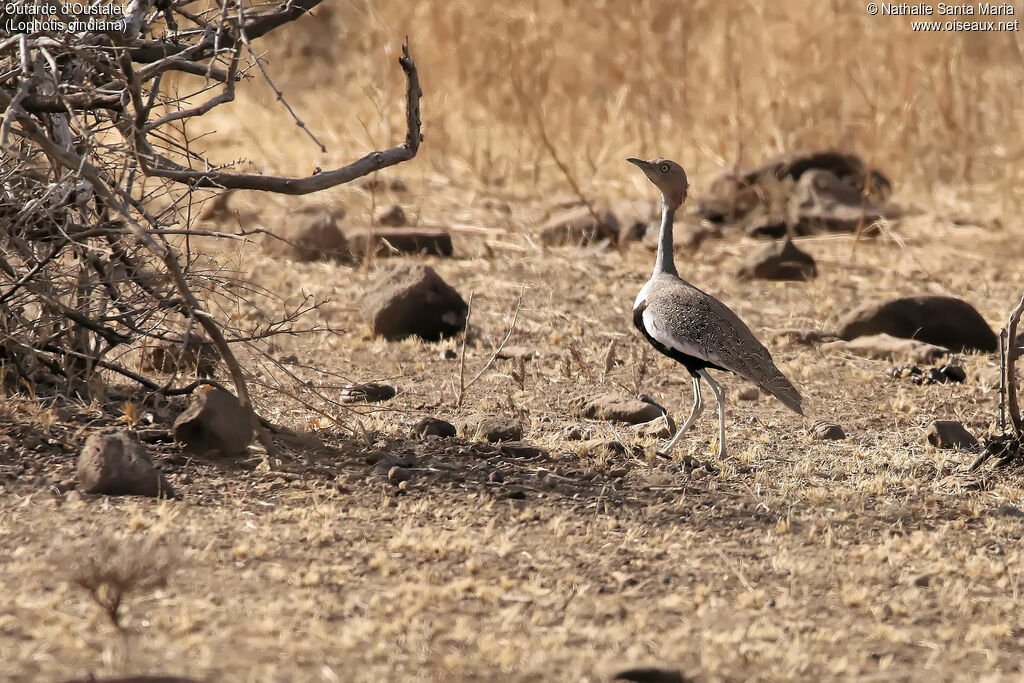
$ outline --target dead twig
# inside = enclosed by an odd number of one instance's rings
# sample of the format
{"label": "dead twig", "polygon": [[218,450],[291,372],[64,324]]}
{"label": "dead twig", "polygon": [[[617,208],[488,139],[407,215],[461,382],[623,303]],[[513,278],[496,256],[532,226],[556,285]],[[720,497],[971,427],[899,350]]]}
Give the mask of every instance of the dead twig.
{"label": "dead twig", "polygon": [[[460,364],[459,385],[456,395],[456,407],[462,407],[466,393],[483,375],[493,364],[511,337],[516,325],[521,308],[525,287],[519,292],[511,323],[504,338],[481,369],[468,384],[464,383],[465,355],[466,336],[468,335],[470,310],[467,310],[467,316]],[[470,306],[472,301],[471,293]]]}

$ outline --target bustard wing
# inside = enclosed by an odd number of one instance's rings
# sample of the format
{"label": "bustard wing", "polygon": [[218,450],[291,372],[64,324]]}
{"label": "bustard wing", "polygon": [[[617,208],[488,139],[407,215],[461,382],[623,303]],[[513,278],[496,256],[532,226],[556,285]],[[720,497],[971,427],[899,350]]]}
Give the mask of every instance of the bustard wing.
{"label": "bustard wing", "polygon": [[732,372],[770,392],[789,408],[802,416],[801,397],[798,391],[777,368],[767,348],[762,345],[742,320],[723,303],[679,278],[663,275],[650,287],[644,300],[643,322],[648,334],[662,345],[688,355],[704,360]]}

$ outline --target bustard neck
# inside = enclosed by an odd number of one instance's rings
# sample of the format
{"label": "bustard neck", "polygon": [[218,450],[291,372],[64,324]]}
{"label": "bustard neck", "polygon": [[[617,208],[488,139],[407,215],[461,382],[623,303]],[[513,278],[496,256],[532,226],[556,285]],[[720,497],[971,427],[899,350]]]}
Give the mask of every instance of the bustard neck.
{"label": "bustard neck", "polygon": [[667,202],[662,203],[662,215],[657,255],[654,272],[654,276],[665,273],[678,276],[673,257],[673,221],[676,208]]}

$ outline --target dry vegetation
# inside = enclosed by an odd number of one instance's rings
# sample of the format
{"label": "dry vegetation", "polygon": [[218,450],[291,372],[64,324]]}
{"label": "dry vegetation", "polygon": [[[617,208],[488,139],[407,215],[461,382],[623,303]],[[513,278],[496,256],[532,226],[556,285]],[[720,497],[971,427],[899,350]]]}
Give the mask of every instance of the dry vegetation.
{"label": "dry vegetation", "polygon": [[[307,317],[344,333],[278,340],[273,354],[297,357],[292,371],[329,393],[344,381],[389,380],[400,392],[386,407],[355,414],[301,403],[253,386],[254,403],[269,420],[299,432],[282,442],[284,471],[266,474],[249,461],[206,464],[160,448],[158,461],[184,500],[158,502],[84,496],[66,490],[78,446],[91,429],[117,420],[99,403],[48,408],[23,391],[0,404],[0,419],[14,426],[0,442],[0,584],[0,678],[28,681],[87,675],[176,673],[215,680],[602,680],[626,665],[655,662],[701,680],[1016,680],[1024,670],[1024,611],[1020,595],[1024,498],[1020,469],[965,476],[971,456],[926,446],[922,429],[934,418],[956,418],[980,435],[994,420],[999,369],[990,355],[966,356],[967,384],[919,387],[884,376],[889,364],[773,342],[773,330],[797,326],[829,328],[844,311],[872,297],[935,291],[964,296],[997,326],[1023,289],[1022,144],[1024,65],[1019,34],[913,35],[905,18],[873,18],[835,3],[573,2],[537,0],[515,8],[485,2],[336,1],[283,32],[286,41],[268,46],[276,82],[329,152],[322,155],[258,81],[245,84],[236,103],[189,129],[215,160],[242,158],[259,170],[306,175],[401,139],[403,80],[393,61],[407,33],[424,84],[424,145],[416,159],[388,173],[406,181],[408,194],[343,187],[299,200],[250,194],[232,196],[219,229],[273,227],[302,204],[344,205],[344,227],[367,225],[377,206],[399,200],[415,222],[456,229],[456,259],[426,259],[466,297],[475,291],[467,373],[475,374],[504,336],[520,291],[526,289],[511,342],[540,354],[525,364],[501,360],[457,403],[450,386],[459,364],[438,356],[459,341],[388,343],[368,337],[355,303],[387,262],[358,267],[287,262],[251,246],[211,245],[210,258],[265,287],[228,310],[236,322],[282,314],[309,295],[329,301]],[[695,197],[716,173],[791,149],[839,146],[875,162],[895,180],[898,202],[921,210],[878,241],[822,236],[799,241],[817,259],[821,276],[811,283],[738,283],[732,275],[755,243],[737,238],[708,242],[697,254],[676,256],[681,274],[729,303],[772,348],[777,362],[807,396],[805,423],[765,397],[730,404],[730,457],[714,473],[681,471],[679,457],[710,459],[714,420],[709,411],[668,462],[626,429],[572,417],[569,399],[599,390],[645,391],[678,415],[688,408],[689,380],[666,359],[644,359],[629,322],[629,307],[653,260],[645,248],[540,250],[530,232],[569,185],[542,140],[541,125],[582,190],[591,197],[651,199],[650,188],[623,157],[664,154],[690,169]],[[69,561],[80,540],[147,549],[169,582],[127,591],[115,624],[81,587],[97,575],[93,560]],[[520,416],[527,440],[552,451],[548,460],[497,451],[466,436],[444,445],[406,440],[409,427],[426,413],[457,422],[484,412]],[[833,418],[847,429],[846,442],[815,442],[806,431],[815,418]],[[581,447],[572,430],[638,447],[615,456]],[[375,465],[381,457],[409,458],[413,477],[397,487]],[[731,396],[743,385],[724,377]],[[606,364],[610,342],[620,363]],[[163,546],[178,556],[170,570]]]}

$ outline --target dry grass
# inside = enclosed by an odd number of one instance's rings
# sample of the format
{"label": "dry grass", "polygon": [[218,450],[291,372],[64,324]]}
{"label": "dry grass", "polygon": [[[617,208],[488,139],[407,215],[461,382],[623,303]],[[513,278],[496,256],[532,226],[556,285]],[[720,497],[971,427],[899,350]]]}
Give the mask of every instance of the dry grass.
{"label": "dry grass", "polygon": [[401,136],[401,74],[395,65],[400,36],[409,35],[423,74],[426,143],[422,155],[403,171],[413,183],[440,177],[463,186],[519,197],[567,187],[538,133],[537,116],[585,190],[602,196],[636,192],[642,185],[623,157],[663,155],[678,159],[698,179],[794,149],[836,147],[865,155],[923,199],[938,191],[953,193],[946,201],[980,198],[1004,211],[1021,205],[1023,147],[1012,131],[1020,130],[1024,115],[1010,94],[1024,89],[1024,58],[1018,33],[912,33],[909,18],[868,16],[862,6],[797,0],[783,3],[651,0],[586,2],[546,0],[515,5],[385,0],[328,5],[318,11],[319,22],[307,21],[291,27],[286,50],[272,50],[274,74],[306,121],[331,150],[323,160],[265,87],[247,87],[239,103],[205,119],[212,129],[232,131],[206,143],[223,149],[222,159],[247,158],[264,168],[299,173],[347,160],[372,147],[381,148]]}
{"label": "dry grass", "polygon": [[[91,498],[47,488],[69,476],[83,431],[24,395],[4,402],[5,420],[34,426],[0,441],[0,466],[28,461],[24,473],[0,484],[0,584],[0,678],[25,681],[83,675],[176,672],[220,681],[605,680],[614,670],[642,662],[671,666],[699,680],[1014,680],[1023,674],[1024,608],[1020,600],[1024,491],[1019,470],[980,481],[961,474],[971,457],[927,446],[923,429],[934,418],[957,418],[981,434],[994,419],[997,372],[989,355],[967,355],[968,384],[916,387],[886,378],[887,363],[772,342],[773,330],[797,326],[829,328],[844,311],[870,297],[927,292],[961,294],[996,325],[1021,292],[1020,143],[1011,135],[1023,122],[1011,96],[1024,82],[1015,35],[914,37],[903,18],[867,18],[860,8],[805,2],[731,9],[711,2],[570,3],[536,0],[528,11],[479,3],[382,2],[324,7],[321,24],[301,22],[275,56],[277,82],[331,151],[324,159],[258,89],[207,123],[218,132],[202,141],[225,159],[244,155],[261,168],[305,173],[386,145],[400,134],[400,75],[390,53],[408,31],[424,79],[427,144],[414,162],[393,171],[411,187],[408,195],[349,188],[303,201],[346,204],[345,228],[365,223],[373,205],[400,200],[415,221],[487,230],[458,232],[457,259],[426,259],[461,292],[476,291],[466,373],[484,366],[508,329],[518,295],[526,286],[511,343],[539,351],[526,363],[498,360],[456,408],[458,362],[438,358],[459,343],[385,342],[369,338],[355,304],[386,262],[359,268],[282,261],[252,248],[223,248],[212,256],[277,294],[240,303],[230,314],[242,321],[286,308],[307,293],[330,301],[309,316],[346,334],[279,340],[275,355],[298,357],[300,378],[331,384],[305,365],[358,381],[390,379],[400,392],[385,408],[333,421],[255,387],[254,398],[264,415],[303,434],[285,446],[284,473],[265,475],[244,464],[179,463],[170,449],[159,460],[183,502]],[[818,261],[821,277],[809,283],[738,282],[732,275],[755,244],[741,239],[710,241],[695,255],[676,256],[684,276],[726,301],[768,342],[778,363],[807,396],[805,423],[768,398],[730,404],[730,457],[714,473],[680,471],[684,454],[713,461],[714,418],[710,410],[678,447],[675,463],[654,456],[655,443],[618,426],[577,419],[566,408],[581,393],[643,390],[679,417],[688,409],[689,381],[666,358],[647,356],[629,324],[629,305],[651,269],[647,250],[537,249],[529,232],[565,185],[515,90],[520,83],[585,192],[601,197],[651,196],[621,157],[664,153],[693,168],[697,188],[718,171],[793,147],[832,145],[862,153],[894,176],[901,199],[926,209],[876,242],[824,236],[799,241]],[[118,633],[46,551],[54,537],[173,539],[186,558],[165,588],[137,594],[124,608],[123,625],[134,634],[128,658],[117,658]],[[404,437],[424,413],[458,422],[477,413],[515,414],[526,424],[525,439],[551,450],[551,459],[516,459],[469,439],[422,444]],[[229,201],[239,220],[270,226],[297,201],[246,196]],[[806,429],[818,417],[837,420],[850,437],[842,442],[813,442]],[[375,466],[379,457],[409,457],[412,477],[399,487]],[[591,435],[638,448],[619,456],[578,444]],[[65,448],[43,470],[18,448],[49,452],[48,438]],[[999,217],[999,224],[956,225],[959,216]],[[81,423],[100,423],[101,406],[86,406]],[[722,381],[732,396],[743,385],[729,376]]]}

